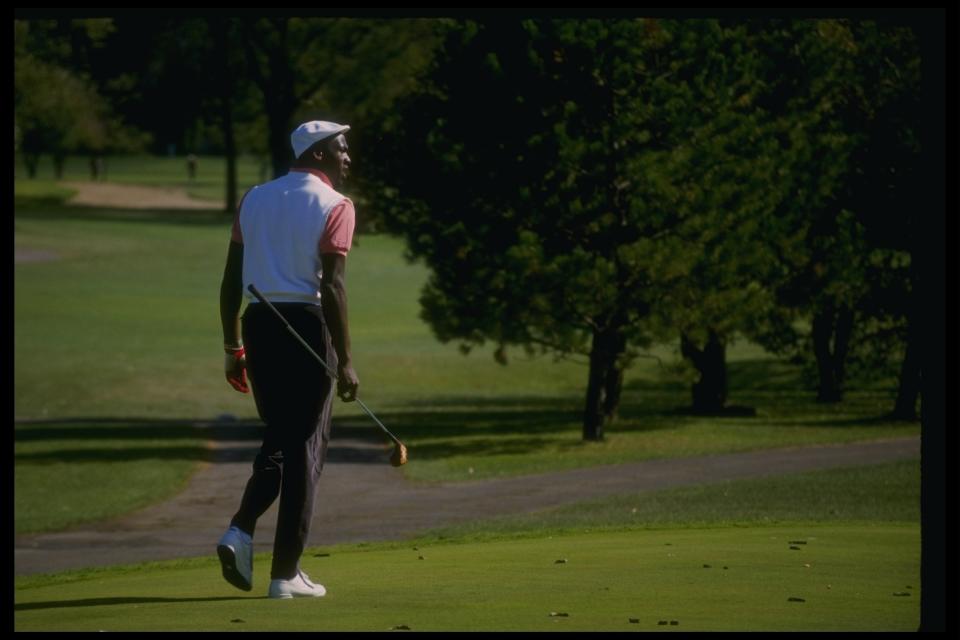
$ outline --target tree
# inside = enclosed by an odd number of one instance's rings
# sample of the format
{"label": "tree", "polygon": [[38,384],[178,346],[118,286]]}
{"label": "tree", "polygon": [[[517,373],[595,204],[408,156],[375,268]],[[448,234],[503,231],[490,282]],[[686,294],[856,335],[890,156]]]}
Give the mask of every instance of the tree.
{"label": "tree", "polygon": [[[734,33],[713,21],[660,22],[651,20],[559,20],[465,24],[448,35],[444,52],[422,90],[403,109],[405,128],[390,139],[388,178],[398,191],[392,216],[393,229],[406,237],[410,255],[424,259],[433,272],[422,294],[423,315],[441,341],[459,340],[465,350],[489,340],[502,347],[510,344],[560,355],[585,354],[589,359],[583,430],[585,440],[603,439],[603,425],[615,416],[624,370],[657,332],[655,317],[679,317],[689,301],[669,294],[698,268],[700,251],[714,243],[719,250],[723,221],[748,224],[749,213],[759,205],[745,195],[770,176],[774,166],[756,136],[750,108],[751,78],[736,71],[746,52]],[[725,169],[725,161],[735,156],[742,161],[735,169]],[[672,314],[653,312],[667,304]],[[743,188],[733,178],[747,178]]]}
{"label": "tree", "polygon": [[[81,65],[78,70],[70,66],[73,62],[72,53],[78,42],[96,41],[88,47],[94,47],[110,33],[109,25],[103,21],[18,21],[14,25],[15,41],[14,96],[15,128],[19,133],[20,145],[30,178],[34,177],[40,155],[49,152],[54,158],[56,178],[62,177],[63,162],[67,154],[77,152],[102,153],[115,150],[129,150],[141,148],[146,139],[142,133],[124,123],[115,113]],[[86,56],[78,56],[82,62]]]}
{"label": "tree", "polygon": [[[759,99],[767,110],[782,114],[794,127],[783,137],[792,152],[785,155],[790,194],[780,206],[781,232],[770,237],[783,263],[777,288],[779,307],[754,334],[768,348],[816,365],[818,401],[839,402],[850,366],[871,372],[885,371],[893,353],[905,342],[905,310],[909,307],[908,256],[891,238],[910,236],[906,200],[891,197],[909,190],[911,168],[917,153],[915,142],[917,67],[916,46],[909,30],[893,25],[837,20],[782,22],[756,24],[756,40],[769,64],[760,77],[765,89]],[[798,329],[794,322],[809,318],[809,335]]]}
{"label": "tree", "polygon": [[912,25],[867,21],[851,25],[851,38],[858,49],[863,89],[858,96],[855,126],[863,133],[863,143],[857,147],[852,157],[855,169],[846,183],[842,198],[845,206],[853,211],[864,228],[865,239],[883,269],[874,269],[869,280],[873,285],[862,311],[881,329],[871,336],[874,342],[890,345],[878,348],[879,353],[903,352],[899,373],[899,388],[893,411],[893,417],[912,420],[917,418],[916,404],[920,391],[920,371],[917,293],[920,289],[916,267],[916,202],[921,199],[919,164],[921,148],[921,59],[918,35]]}
{"label": "tree", "polygon": [[[295,126],[294,117],[354,122],[382,112],[409,83],[407,72],[415,75],[417,62],[427,59],[433,43],[429,36],[431,28],[427,21],[398,20],[264,18],[240,20],[248,71],[261,93],[267,120],[269,147],[274,176],[280,176],[288,170],[292,158],[289,136]],[[358,136],[368,135],[360,126]]]}
{"label": "tree", "polygon": [[[692,384],[692,410],[698,413],[712,414],[724,412],[727,399],[726,348],[737,334],[750,334],[760,320],[776,312],[773,286],[777,264],[769,239],[784,232],[775,213],[788,192],[785,187],[784,155],[791,152],[780,139],[789,126],[780,115],[768,112],[756,103],[762,89],[756,79],[765,62],[744,23],[700,22],[663,24],[672,34],[676,57],[670,61],[669,83],[687,88],[680,95],[683,114],[670,114],[670,144],[679,161],[669,166],[671,179],[682,191],[685,198],[669,206],[683,222],[673,232],[681,242],[675,245],[662,242],[650,250],[661,252],[664,260],[674,262],[672,277],[656,274],[649,285],[656,293],[650,316],[642,321],[661,342],[680,338],[680,354],[693,366],[698,377]],[[671,98],[649,91],[649,101],[668,105]],[[656,174],[657,166],[646,169]]]}

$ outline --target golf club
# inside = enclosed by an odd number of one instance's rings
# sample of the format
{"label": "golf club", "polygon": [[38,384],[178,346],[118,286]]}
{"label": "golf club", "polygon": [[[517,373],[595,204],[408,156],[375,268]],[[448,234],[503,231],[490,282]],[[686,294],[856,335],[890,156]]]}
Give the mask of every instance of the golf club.
{"label": "golf club", "polygon": [[[259,301],[267,306],[284,324],[286,328],[333,377],[337,379],[337,372],[328,365],[292,327],[278,310],[268,301],[264,297],[254,285],[250,284],[248,289]],[[407,448],[397,437],[393,435],[363,402],[357,396],[356,401],[377,424],[391,439],[396,444],[390,459],[392,466],[401,466],[407,462]]]}

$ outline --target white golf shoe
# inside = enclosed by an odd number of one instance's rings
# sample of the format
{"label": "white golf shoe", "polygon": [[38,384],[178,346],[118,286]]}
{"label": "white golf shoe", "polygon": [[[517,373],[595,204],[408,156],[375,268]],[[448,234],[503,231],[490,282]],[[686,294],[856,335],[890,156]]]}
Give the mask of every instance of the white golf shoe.
{"label": "white golf shoe", "polygon": [[231,526],[221,539],[217,547],[217,553],[221,563],[223,577],[232,585],[244,591],[252,591],[253,556],[252,537],[236,527]]}
{"label": "white golf shoe", "polygon": [[323,585],[312,583],[307,575],[302,571],[298,571],[297,575],[288,580],[275,579],[271,581],[269,588],[269,598],[287,599],[297,597],[321,597],[325,595],[326,591]]}

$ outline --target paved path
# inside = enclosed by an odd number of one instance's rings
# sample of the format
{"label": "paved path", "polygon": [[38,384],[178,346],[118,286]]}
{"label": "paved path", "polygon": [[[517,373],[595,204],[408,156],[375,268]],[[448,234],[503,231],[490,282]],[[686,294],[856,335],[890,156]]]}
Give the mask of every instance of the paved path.
{"label": "paved path", "polygon": [[[813,446],[668,460],[656,460],[505,479],[459,483],[423,485],[406,482],[401,472],[387,463],[391,449],[381,441],[373,442],[335,433],[317,497],[310,545],[400,539],[424,530],[497,515],[523,513],[594,498],[700,484],[915,458],[920,456],[920,437],[894,439],[842,445]],[[15,537],[15,575],[62,571],[66,569],[210,555],[236,508],[258,443],[250,438],[250,427],[205,425],[222,432],[210,441],[215,456],[194,476],[187,489],[169,501],[110,521],[84,526],[67,531]],[[254,542],[256,552],[271,551],[277,503],[260,519]]]}

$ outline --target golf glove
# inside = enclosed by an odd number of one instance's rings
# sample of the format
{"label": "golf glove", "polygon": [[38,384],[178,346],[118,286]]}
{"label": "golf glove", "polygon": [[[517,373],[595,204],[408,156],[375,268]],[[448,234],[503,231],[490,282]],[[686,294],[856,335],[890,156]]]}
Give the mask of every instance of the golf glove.
{"label": "golf glove", "polygon": [[236,350],[225,349],[225,372],[226,378],[230,385],[236,390],[243,393],[249,393],[246,374],[246,366],[245,351],[243,346]]}

